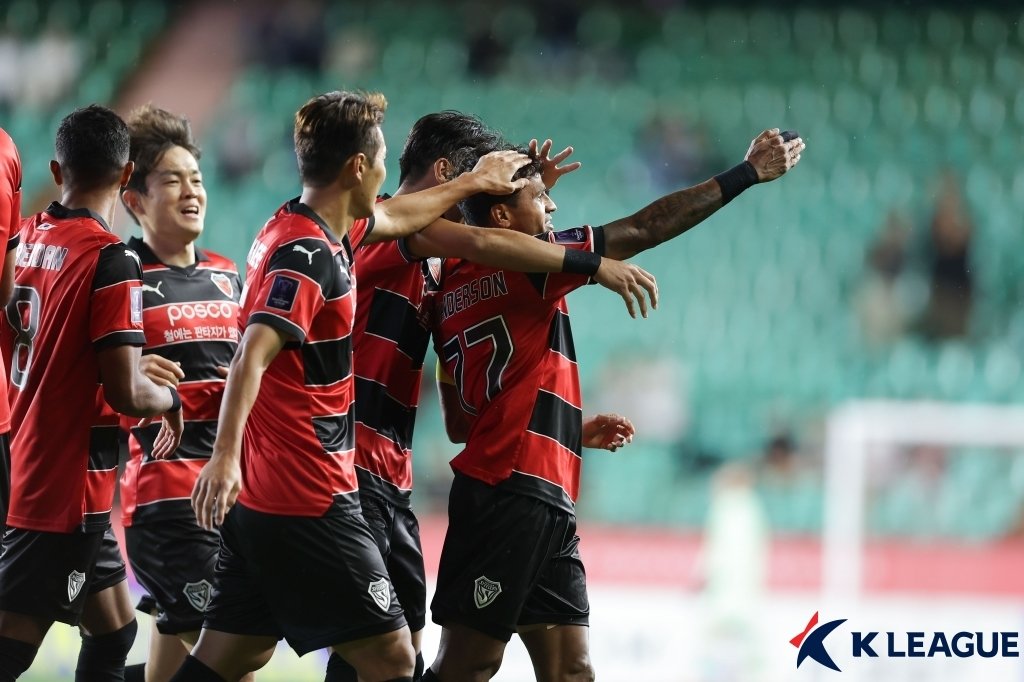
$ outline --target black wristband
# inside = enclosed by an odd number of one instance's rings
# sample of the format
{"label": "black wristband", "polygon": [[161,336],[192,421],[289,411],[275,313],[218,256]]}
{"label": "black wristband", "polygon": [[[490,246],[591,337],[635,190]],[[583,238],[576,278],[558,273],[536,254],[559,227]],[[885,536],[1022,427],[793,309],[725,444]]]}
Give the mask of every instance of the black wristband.
{"label": "black wristband", "polygon": [[178,391],[173,387],[168,387],[171,395],[172,403],[170,408],[165,412],[179,412],[182,408],[182,403]]}
{"label": "black wristband", "polygon": [[723,206],[727,204],[746,189],[758,183],[758,178],[756,170],[749,161],[745,161],[714,177],[721,189]]}
{"label": "black wristband", "polygon": [[596,275],[601,264],[602,257],[598,254],[593,252],[566,248],[562,268],[563,273],[577,274],[591,276]]}

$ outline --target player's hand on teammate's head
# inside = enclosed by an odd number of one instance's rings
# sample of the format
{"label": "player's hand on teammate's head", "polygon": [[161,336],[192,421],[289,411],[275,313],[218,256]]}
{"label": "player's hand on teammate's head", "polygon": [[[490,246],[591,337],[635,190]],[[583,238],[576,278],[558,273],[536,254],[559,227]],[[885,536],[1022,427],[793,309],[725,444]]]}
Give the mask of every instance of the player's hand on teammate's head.
{"label": "player's hand on teammate's head", "polygon": [[171,456],[179,445],[182,437],[184,421],[181,408],[163,415],[161,427],[154,442],[151,455],[154,459],[161,460]]}
{"label": "player's hand on teammate's head", "polygon": [[237,458],[219,457],[215,454],[204,466],[196,480],[191,497],[192,506],[199,525],[204,529],[213,530],[222,524],[227,513],[234,504],[241,489],[241,472]]}
{"label": "player's hand on teammate's head", "polygon": [[561,166],[557,166],[574,152],[571,146],[567,147],[553,157],[548,158],[552,145],[552,139],[545,140],[538,151],[538,139],[532,139],[529,144],[529,154],[531,158],[538,159],[541,163],[541,174],[545,187],[549,190],[553,188],[557,182],[563,175],[573,172],[581,167],[581,163],[577,161]]}
{"label": "player's hand on teammate's head", "polygon": [[518,170],[532,161],[531,157],[513,150],[499,150],[487,154],[481,157],[470,172],[479,185],[479,191],[496,195],[506,195],[511,194],[526,186],[529,182],[529,178],[512,179]]}
{"label": "player's hand on teammate's head", "polygon": [[177,387],[180,380],[184,378],[184,373],[179,364],[156,354],[147,354],[141,356],[139,365],[140,371],[148,377],[155,384],[167,387]]}
{"label": "player's hand on teammate's head", "polygon": [[799,163],[805,144],[799,136],[787,140],[777,127],[764,131],[752,141],[745,158],[756,170],[759,182],[766,182],[778,178]]}
{"label": "player's hand on teammate's head", "polygon": [[629,419],[617,414],[600,414],[584,420],[582,438],[584,448],[605,449],[613,452],[631,442],[635,433],[635,427]]}
{"label": "player's hand on teammate's head", "polygon": [[594,281],[608,289],[617,293],[623,298],[630,316],[636,319],[636,305],[639,305],[642,317],[646,318],[648,314],[648,297],[652,308],[656,309],[658,304],[658,289],[655,277],[637,266],[621,261],[603,258],[597,273],[594,277]]}

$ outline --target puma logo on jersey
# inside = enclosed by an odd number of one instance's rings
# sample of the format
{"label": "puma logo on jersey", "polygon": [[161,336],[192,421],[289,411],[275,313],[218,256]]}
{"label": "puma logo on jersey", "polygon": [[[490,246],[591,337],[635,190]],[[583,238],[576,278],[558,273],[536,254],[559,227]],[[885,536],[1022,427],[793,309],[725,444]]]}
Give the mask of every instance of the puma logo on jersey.
{"label": "puma logo on jersey", "polygon": [[295,244],[292,250],[295,252],[299,252],[304,254],[308,257],[309,265],[311,265],[314,254],[320,251],[320,248],[315,249],[314,251],[310,251],[301,245]]}
{"label": "puma logo on jersey", "polygon": [[160,290],[161,285],[162,287],[163,282],[159,281],[155,287],[147,284],[142,284],[142,292],[152,292],[158,295],[162,298],[165,298],[164,294]]}
{"label": "puma logo on jersey", "polygon": [[141,262],[139,256],[133,251],[125,248],[125,255],[130,257],[134,259],[138,264],[141,269]]}

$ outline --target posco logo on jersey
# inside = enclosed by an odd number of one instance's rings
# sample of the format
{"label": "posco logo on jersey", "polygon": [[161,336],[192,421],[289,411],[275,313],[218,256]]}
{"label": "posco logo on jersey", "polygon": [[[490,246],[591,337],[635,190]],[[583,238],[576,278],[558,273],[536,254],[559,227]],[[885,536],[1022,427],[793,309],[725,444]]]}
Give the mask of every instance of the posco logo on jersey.
{"label": "posco logo on jersey", "polygon": [[197,303],[174,304],[167,307],[167,314],[171,326],[175,326],[177,321],[183,319],[187,320],[200,319],[229,319],[234,318],[237,305],[232,302],[201,302]]}
{"label": "posco logo on jersey", "polygon": [[[984,658],[1020,658],[1019,632],[977,632],[959,631],[954,633],[913,631],[904,632],[886,631],[851,631],[851,652],[853,658],[967,658],[977,656]],[[847,620],[834,620],[818,627],[818,615],[816,611],[802,632],[789,641],[798,649],[797,668],[808,658],[827,668],[842,672],[824,646],[824,639]],[[833,652],[839,648],[833,641]]]}

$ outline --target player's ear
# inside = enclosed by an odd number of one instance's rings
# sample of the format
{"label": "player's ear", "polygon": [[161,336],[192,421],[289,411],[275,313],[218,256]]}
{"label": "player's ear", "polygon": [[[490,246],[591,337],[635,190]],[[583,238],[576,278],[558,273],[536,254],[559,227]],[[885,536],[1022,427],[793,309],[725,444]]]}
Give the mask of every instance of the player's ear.
{"label": "player's ear", "polygon": [[144,210],[139,191],[132,189],[124,189],[121,194],[122,201],[127,209],[136,216],[144,214]]}
{"label": "player's ear", "polygon": [[507,228],[511,227],[511,214],[506,204],[500,203],[492,206],[491,208],[490,215],[492,224],[498,227]]}
{"label": "player's ear", "polygon": [[129,181],[131,176],[134,171],[135,165],[133,161],[128,161],[122,170],[121,177],[119,185],[122,188],[126,187]]}
{"label": "player's ear", "polygon": [[369,161],[365,154],[361,152],[357,152],[350,157],[345,166],[344,170],[361,183],[364,174],[369,166]]}
{"label": "player's ear", "polygon": [[54,180],[55,184],[62,187],[63,183],[62,173],[59,162],[55,160],[50,160],[50,171]]}
{"label": "player's ear", "polygon": [[450,161],[446,158],[440,158],[433,163],[433,173],[435,181],[439,185],[449,181],[454,178],[454,168]]}

